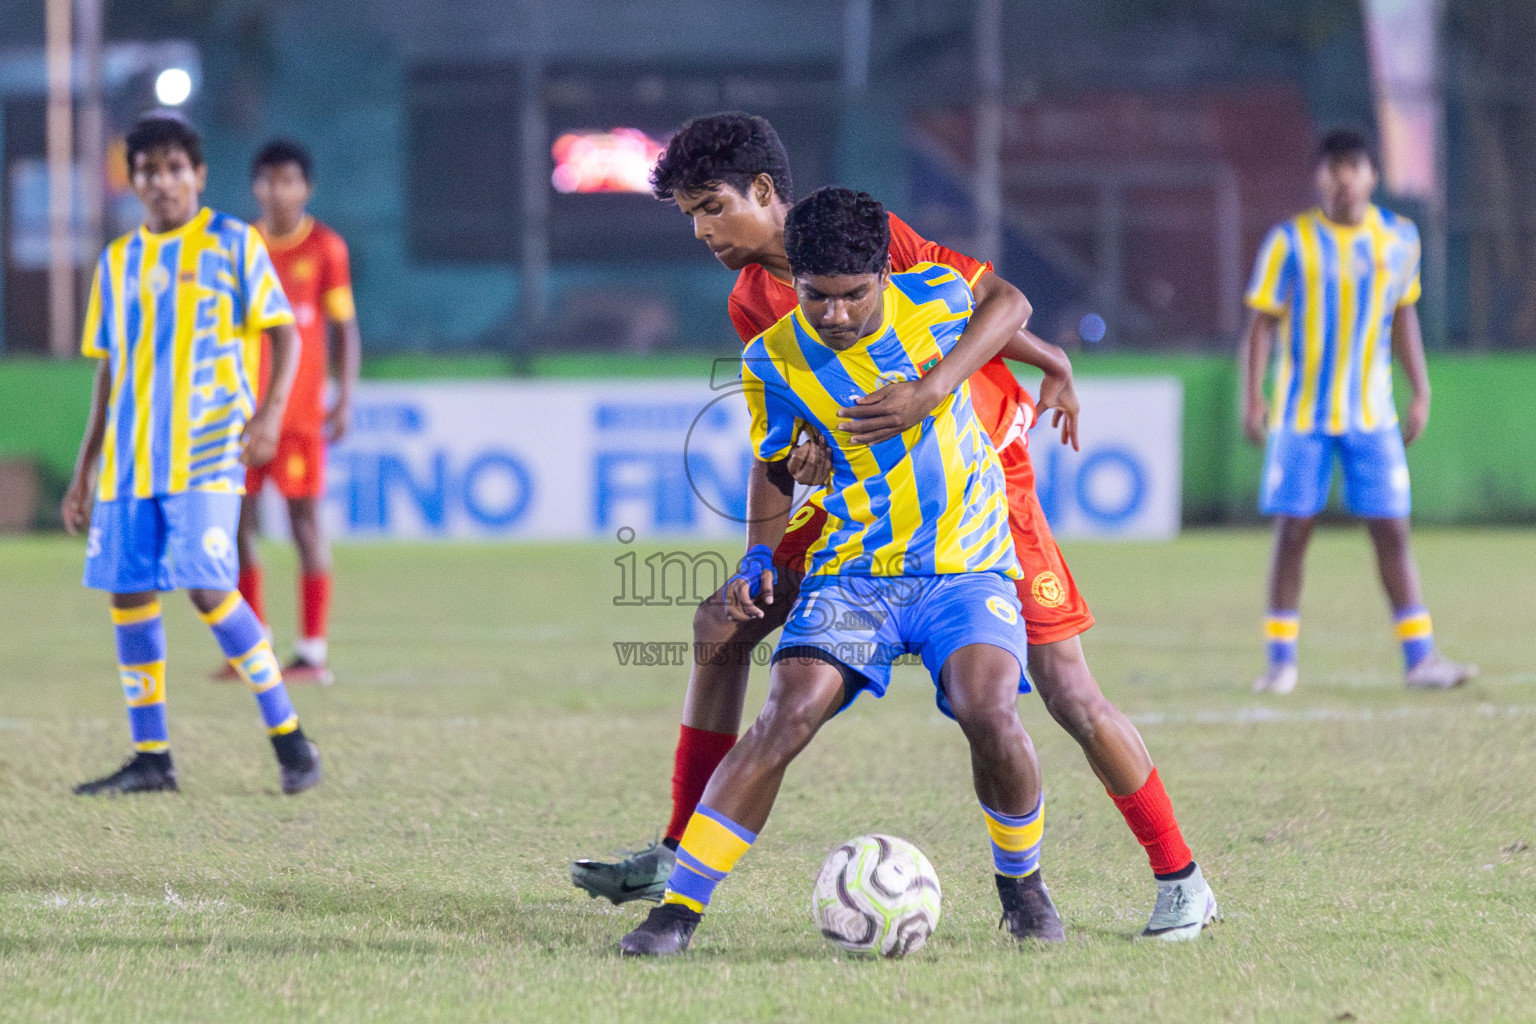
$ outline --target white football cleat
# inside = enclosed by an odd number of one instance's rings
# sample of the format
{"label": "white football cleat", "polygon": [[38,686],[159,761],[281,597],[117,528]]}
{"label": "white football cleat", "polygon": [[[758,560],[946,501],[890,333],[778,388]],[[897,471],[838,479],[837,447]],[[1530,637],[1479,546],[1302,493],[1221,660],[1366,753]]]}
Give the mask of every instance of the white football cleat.
{"label": "white football cleat", "polygon": [[1168,941],[1190,940],[1199,936],[1203,928],[1219,915],[1216,898],[1204,879],[1199,866],[1195,865],[1192,873],[1186,879],[1157,881],[1158,895],[1152,915],[1140,937]]}
{"label": "white football cleat", "polygon": [[1436,653],[1432,653],[1413,668],[1405,672],[1405,684],[1412,689],[1449,689],[1460,685],[1477,676],[1479,670],[1476,665],[1453,662]]}
{"label": "white football cleat", "polygon": [[1279,695],[1289,694],[1295,689],[1299,676],[1297,665],[1293,663],[1272,667],[1255,681],[1253,688],[1254,693],[1273,693]]}

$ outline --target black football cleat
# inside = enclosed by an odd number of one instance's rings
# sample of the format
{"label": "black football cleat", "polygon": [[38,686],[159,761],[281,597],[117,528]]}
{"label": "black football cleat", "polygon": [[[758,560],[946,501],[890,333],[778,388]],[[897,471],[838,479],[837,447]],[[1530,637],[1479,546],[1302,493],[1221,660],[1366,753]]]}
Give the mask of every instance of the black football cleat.
{"label": "black football cleat", "polygon": [[[311,741],[303,739],[297,753],[286,749],[286,744],[278,749],[281,789],[284,794],[296,795],[314,787],[322,781],[319,748]],[[277,746],[278,737],[274,737],[274,746]]]}
{"label": "black football cleat", "polygon": [[702,915],[678,903],[663,903],[650,911],[646,919],[636,928],[621,939],[619,945],[620,953],[625,956],[665,956],[676,955],[686,951],[694,931],[702,919]]}
{"label": "black football cleat", "polygon": [[72,791],[77,795],[113,795],[146,792],[179,792],[177,773],[169,753],[148,753],[140,752],[126,762],[116,771],[106,776],[77,785]]}
{"label": "black football cleat", "polygon": [[1044,942],[1062,942],[1065,938],[1063,924],[1038,870],[1022,879],[996,875],[996,882],[1003,909],[999,927],[1006,927],[1014,938],[1021,941],[1032,939]]}

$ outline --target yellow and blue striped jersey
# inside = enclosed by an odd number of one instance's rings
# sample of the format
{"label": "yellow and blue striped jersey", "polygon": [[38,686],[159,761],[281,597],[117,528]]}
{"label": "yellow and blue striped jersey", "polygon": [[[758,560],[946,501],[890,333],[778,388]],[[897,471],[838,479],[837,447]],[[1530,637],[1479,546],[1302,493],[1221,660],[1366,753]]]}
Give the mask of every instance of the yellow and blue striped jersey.
{"label": "yellow and blue striped jersey", "polygon": [[830,521],[809,550],[809,575],[922,576],[991,571],[1017,578],[1019,573],[1009,531],[1004,479],[993,445],[974,412],[965,382],[930,415],[901,435],[872,446],[854,444],[848,431],[838,428],[838,409],[888,384],[920,377],[952,349],[970,319],[975,300],[966,282],[950,267],[922,262],[906,272],[893,275],[883,295],[883,328],[840,353],[823,343],[798,307],[748,344],[743,356],[743,381],[750,412],[754,455],[765,462],[787,457],[803,427],[811,426],[831,443],[833,478],[822,499]]}
{"label": "yellow and blue striped jersey", "polygon": [[1317,209],[1274,227],[1261,248],[1246,299],[1248,307],[1280,318],[1270,428],[1332,435],[1392,428],[1398,421],[1392,397],[1391,328],[1396,309],[1415,303],[1420,296],[1420,240],[1411,220],[1371,205],[1362,223],[1352,227],[1331,222]]}
{"label": "yellow and blue striped jersey", "polygon": [[294,321],[266,248],[254,228],[238,219],[204,208],[184,227],[158,235],[141,228],[108,244],[98,263],[86,312],[82,354],[109,360],[111,386],[98,489],[98,500],[165,495],[191,490],[243,493],[240,435],[255,406],[254,390],[263,329]]}

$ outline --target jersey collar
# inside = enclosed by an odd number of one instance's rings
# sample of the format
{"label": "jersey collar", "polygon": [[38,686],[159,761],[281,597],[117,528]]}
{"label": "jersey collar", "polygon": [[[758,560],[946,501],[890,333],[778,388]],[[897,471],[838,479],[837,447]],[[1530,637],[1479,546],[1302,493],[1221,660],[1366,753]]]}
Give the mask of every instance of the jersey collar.
{"label": "jersey collar", "polygon": [[312,215],[306,214],[302,217],[298,226],[291,232],[286,235],[268,237],[263,230],[265,243],[269,251],[283,251],[296,247],[305,241],[313,229],[315,223]]}
{"label": "jersey collar", "polygon": [[183,236],[203,227],[211,217],[212,213],[211,209],[205,206],[200,208],[197,214],[185,224],[165,232],[152,232],[142,223],[139,228],[141,238],[158,242],[167,242]]}

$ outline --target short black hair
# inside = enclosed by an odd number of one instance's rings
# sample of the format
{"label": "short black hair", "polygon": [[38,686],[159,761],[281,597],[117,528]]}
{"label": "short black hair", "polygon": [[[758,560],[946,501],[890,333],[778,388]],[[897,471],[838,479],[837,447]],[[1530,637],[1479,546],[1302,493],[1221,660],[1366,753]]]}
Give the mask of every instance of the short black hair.
{"label": "short black hair", "polygon": [[717,183],[724,184],[745,195],[752,181],[760,174],[769,174],[779,198],[787,203],[793,201],[793,183],[786,150],[771,124],[763,117],[740,112],[723,112],[693,119],[685,123],[670,140],[652,172],[651,187],[656,198],[670,202],[674,192],[690,193]]}
{"label": "short black hair", "polygon": [[298,167],[306,182],[313,183],[312,158],[307,148],[300,143],[286,138],[278,138],[270,141],[261,147],[252,159],[251,168],[251,177],[253,181],[267,168],[292,164]]}
{"label": "short black hair", "polygon": [[1357,129],[1349,127],[1340,127],[1332,130],[1325,134],[1318,144],[1315,155],[1316,163],[1364,156],[1373,166],[1379,166],[1373,144],[1365,133]]}
{"label": "short black hair", "polygon": [[126,162],[130,179],[133,173],[137,155],[159,149],[177,148],[184,152],[194,167],[204,166],[201,136],[189,123],[179,116],[164,112],[154,112],[140,117],[132,126],[126,136]]}
{"label": "short black hair", "polygon": [[797,276],[852,275],[882,272],[888,263],[890,230],[888,214],[881,203],[868,194],[843,187],[827,186],[812,192],[791,209],[785,223],[785,248],[792,271]]}

